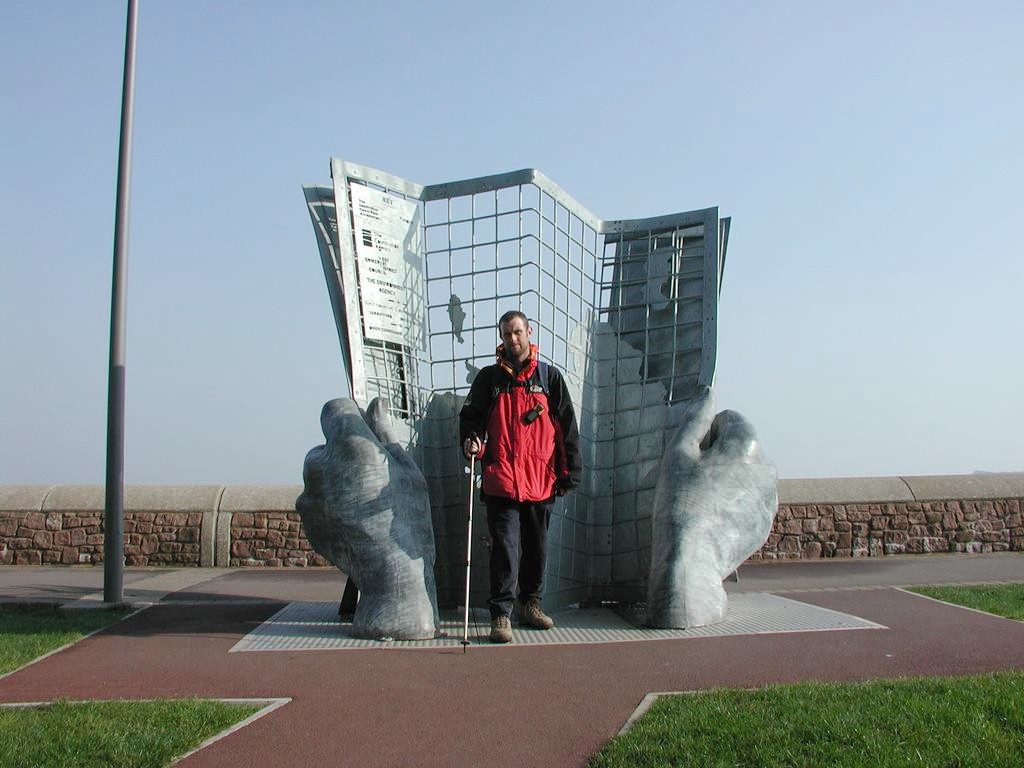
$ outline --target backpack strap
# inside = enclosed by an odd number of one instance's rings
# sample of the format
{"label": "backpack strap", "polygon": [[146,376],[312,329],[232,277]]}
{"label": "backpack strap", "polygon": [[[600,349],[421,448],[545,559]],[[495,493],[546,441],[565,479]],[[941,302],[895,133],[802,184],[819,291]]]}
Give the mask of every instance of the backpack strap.
{"label": "backpack strap", "polygon": [[[510,392],[514,386],[540,385],[544,396],[550,396],[550,366],[539,358],[536,363],[535,369],[528,382],[518,382],[511,376],[505,384],[494,384],[491,389],[491,396],[485,419],[485,424],[489,423],[498,395],[503,392]],[[502,369],[507,376],[509,371]]]}
{"label": "backpack strap", "polygon": [[550,395],[550,366],[545,362],[538,359],[536,364],[535,375],[545,395]]}
{"label": "backpack strap", "polygon": [[[492,386],[492,401],[500,391],[510,391],[514,387],[529,387],[540,386],[542,392],[546,395],[550,395],[550,366],[545,362],[538,359],[534,370],[529,379],[524,381],[516,379],[513,375],[509,375],[509,381],[503,387],[498,385]],[[508,375],[508,371],[503,368],[502,370]]]}

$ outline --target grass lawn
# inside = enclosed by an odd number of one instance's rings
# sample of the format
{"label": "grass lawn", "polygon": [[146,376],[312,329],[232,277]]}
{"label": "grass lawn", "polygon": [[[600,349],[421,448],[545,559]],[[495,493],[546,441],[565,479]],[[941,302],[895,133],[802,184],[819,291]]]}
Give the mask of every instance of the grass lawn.
{"label": "grass lawn", "polygon": [[[610,741],[590,762],[591,768],[660,766],[797,767],[886,768],[898,766],[941,766],[949,768],[1019,768],[1024,765],[1024,673],[1014,671],[974,677],[878,681],[849,684],[808,684],[771,686],[755,690],[713,690],[659,698],[629,732]],[[918,587],[915,592],[1016,619],[1024,619],[1024,585],[987,585],[963,587]]]}
{"label": "grass lawn", "polygon": [[[199,700],[127,701],[84,703],[59,702],[39,708],[0,708],[0,767],[31,768],[37,766],[155,767],[164,766],[215,734],[255,712],[260,707]],[[125,617],[126,611],[97,610],[60,612],[53,609],[6,606],[0,609],[0,673],[9,672],[38,657]]]}
{"label": "grass lawn", "polygon": [[172,701],[124,701],[79,703],[59,702],[40,708],[0,709],[0,766],[24,768],[50,766],[70,766],[96,768],[161,768],[212,736],[255,712],[260,707],[199,700],[176,700]]}
{"label": "grass lawn", "polygon": [[82,638],[91,632],[119,621],[128,614],[123,610],[105,610],[101,609],[61,612],[52,607],[24,606],[13,604],[0,607],[0,675],[9,672],[46,653]]}
{"label": "grass lawn", "polygon": [[984,611],[1024,622],[1024,584],[990,584],[988,585],[960,586],[926,586],[914,587],[907,590],[944,601]]}
{"label": "grass lawn", "polygon": [[806,684],[768,687],[755,690],[715,690],[660,698],[626,735],[614,739],[590,761],[592,768],[611,766],[744,766],[755,768],[781,766],[886,768],[898,766],[935,766],[993,768],[1020,768],[1024,754],[1024,673],[1014,672],[975,677],[880,681],[850,684]]}

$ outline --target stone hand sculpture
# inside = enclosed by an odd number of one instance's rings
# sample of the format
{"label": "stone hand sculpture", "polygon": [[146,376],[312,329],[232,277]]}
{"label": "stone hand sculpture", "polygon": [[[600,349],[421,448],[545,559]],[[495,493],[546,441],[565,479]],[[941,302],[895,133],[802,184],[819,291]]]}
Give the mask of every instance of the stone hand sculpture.
{"label": "stone hand sculpture", "polygon": [[706,389],[687,405],[671,407],[666,428],[666,445],[656,489],[652,523],[652,545],[647,604],[647,623],[658,628],[682,628],[712,624],[725,620],[727,600],[721,581],[761,546],[768,537],[777,508],[777,476],[773,464],[764,456],[752,425],[738,413],[726,410],[715,416],[712,390]]}
{"label": "stone hand sculpture", "polygon": [[434,571],[435,553],[428,489],[421,471],[395,439],[386,400],[379,398],[372,400],[364,414],[351,399],[338,399],[327,402],[321,412],[321,424],[327,443],[311,449],[304,460],[304,490],[295,503],[311,546],[357,583],[360,593],[353,619],[352,634],[362,638],[411,640],[432,638],[437,634],[438,618]]}

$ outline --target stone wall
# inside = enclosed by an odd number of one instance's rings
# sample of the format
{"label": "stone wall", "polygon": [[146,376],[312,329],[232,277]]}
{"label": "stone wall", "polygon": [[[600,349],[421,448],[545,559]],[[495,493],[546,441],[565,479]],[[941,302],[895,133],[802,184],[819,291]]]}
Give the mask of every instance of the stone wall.
{"label": "stone wall", "polygon": [[[1,486],[0,491],[0,565],[95,564],[103,562],[104,537],[103,533],[104,489],[99,486]],[[124,544],[125,562],[131,566],[202,565],[203,529],[211,510],[218,502],[222,489],[216,486],[171,487],[150,486],[125,488]]]}
{"label": "stone wall", "polygon": [[[751,560],[814,559],[825,557],[861,557],[938,552],[977,552],[1024,551],[1024,473],[928,477],[856,478],[779,481],[779,512],[767,543]],[[125,489],[125,564],[132,566],[276,567],[329,566],[325,560],[311,550],[293,506],[302,486],[130,486]],[[103,559],[103,488],[99,486],[0,486],[0,565],[99,564]]]}
{"label": "stone wall", "polygon": [[1024,473],[961,476],[779,481],[780,503],[773,530],[764,546],[750,560],[813,559],[824,557],[858,557],[927,553],[1024,551]]}
{"label": "stone wall", "polygon": [[822,557],[855,557],[926,553],[1024,551],[1024,532],[1019,498],[981,501],[942,501],[919,503],[824,505],[780,505],[773,530],[764,546],[750,560],[795,559],[814,559]]}
{"label": "stone wall", "polygon": [[[293,506],[302,486],[127,486],[124,494],[124,549],[126,566],[280,567],[327,566],[331,564],[311,550]],[[0,565],[95,565],[104,562],[104,489],[99,486],[0,486]]]}
{"label": "stone wall", "polygon": [[218,518],[222,527],[218,534],[216,560],[218,566],[243,567],[287,567],[328,566],[332,564],[313,551],[302,529],[299,515],[294,510],[295,501],[302,490],[301,486],[235,486],[226,488],[218,510]]}
{"label": "stone wall", "polygon": [[[20,516],[7,514],[0,516],[0,538],[5,542],[0,552],[0,564],[7,565],[89,564],[100,562],[102,558],[103,538],[99,516],[89,515],[33,512]],[[101,559],[95,559],[98,552]]]}

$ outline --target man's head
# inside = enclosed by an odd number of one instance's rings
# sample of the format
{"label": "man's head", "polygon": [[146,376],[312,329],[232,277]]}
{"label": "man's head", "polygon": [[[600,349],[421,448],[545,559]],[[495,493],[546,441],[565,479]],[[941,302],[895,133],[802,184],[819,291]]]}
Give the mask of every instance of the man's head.
{"label": "man's head", "polygon": [[532,329],[525,314],[516,310],[511,310],[503,314],[499,320],[498,327],[500,337],[509,357],[520,362],[524,361],[530,356],[530,338],[532,334]]}

